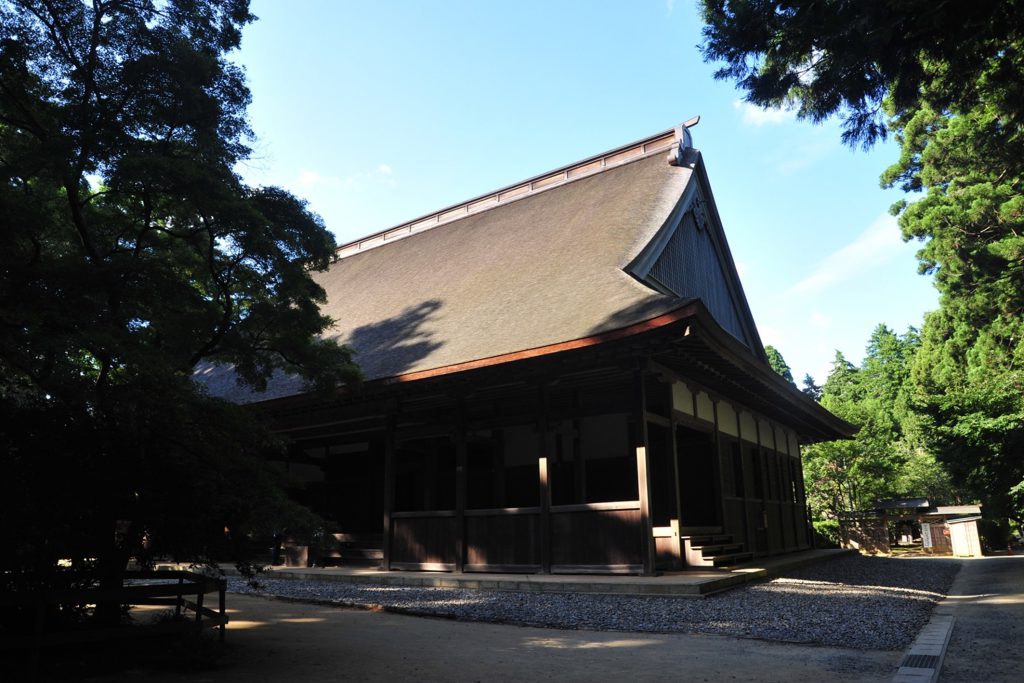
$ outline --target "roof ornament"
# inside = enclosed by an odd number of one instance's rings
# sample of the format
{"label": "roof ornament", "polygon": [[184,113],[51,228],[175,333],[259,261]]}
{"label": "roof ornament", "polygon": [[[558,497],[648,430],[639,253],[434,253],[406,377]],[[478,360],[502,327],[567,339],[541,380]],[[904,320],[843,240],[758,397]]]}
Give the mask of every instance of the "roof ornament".
{"label": "roof ornament", "polygon": [[668,156],[668,161],[671,166],[679,166],[684,165],[685,150],[693,148],[692,136],[689,131],[690,128],[697,125],[700,120],[700,116],[698,115],[675,127],[675,137],[679,144],[671,149]]}
{"label": "roof ornament", "polygon": [[706,230],[709,221],[706,206],[702,196],[698,190],[698,192],[691,207],[691,210],[697,230],[702,231]]}

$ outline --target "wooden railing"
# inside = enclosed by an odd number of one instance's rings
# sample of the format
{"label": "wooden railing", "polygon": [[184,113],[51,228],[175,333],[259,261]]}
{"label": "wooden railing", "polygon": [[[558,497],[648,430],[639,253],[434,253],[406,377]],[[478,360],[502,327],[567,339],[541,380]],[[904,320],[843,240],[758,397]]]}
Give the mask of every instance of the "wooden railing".
{"label": "wooden railing", "polygon": [[[97,587],[13,592],[0,595],[0,609],[8,610],[21,608],[31,613],[22,632],[27,634],[10,637],[0,636],[0,650],[30,650],[32,654],[30,665],[32,676],[37,671],[40,653],[46,647],[75,643],[98,642],[168,634],[193,633],[197,636],[205,627],[219,627],[219,638],[223,642],[228,618],[225,611],[226,580],[193,572],[162,571],[128,571],[123,578],[127,581],[161,581],[157,583],[126,585],[113,589]],[[174,608],[175,619],[158,623],[130,626],[115,626],[76,630],[47,630],[46,613],[50,605],[95,605],[105,602],[133,605],[163,605]],[[208,593],[216,593],[218,598],[217,610],[203,604]],[[192,619],[181,619],[186,610],[195,614]]]}

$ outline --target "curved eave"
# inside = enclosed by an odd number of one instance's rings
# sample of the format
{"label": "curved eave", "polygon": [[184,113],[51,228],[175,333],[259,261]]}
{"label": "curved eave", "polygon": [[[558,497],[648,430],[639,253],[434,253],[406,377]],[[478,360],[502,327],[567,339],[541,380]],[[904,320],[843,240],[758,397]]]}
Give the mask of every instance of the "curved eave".
{"label": "curved eave", "polygon": [[754,356],[741,343],[720,327],[701,302],[696,302],[694,316],[690,323],[689,334],[673,342],[673,349],[677,362],[691,374],[698,371],[697,381],[704,380],[735,392],[753,408],[769,416],[784,417],[801,435],[805,442],[813,442],[852,438],[858,431],[857,427],[834,415],[783,378],[764,362]]}
{"label": "curved eave", "polygon": [[[584,337],[518,351],[424,370],[371,380],[363,383],[363,389],[373,389],[443,377],[488,368],[580,350],[668,329],[692,317],[698,309],[703,307],[698,300],[689,300],[679,307],[666,313],[619,328]],[[248,405],[271,409],[315,399],[315,394],[305,393],[255,402]]]}
{"label": "curved eave", "polygon": [[[649,346],[658,361],[672,365],[684,376],[702,384],[796,430],[805,443],[850,438],[857,432],[857,428],[832,414],[785,380],[717,324],[700,300],[691,300],[668,312],[618,329],[558,343],[370,381],[362,386],[371,393],[393,387],[545,358],[632,339],[648,339],[657,342]],[[319,399],[313,394],[301,394],[251,404],[269,410],[285,409]]]}

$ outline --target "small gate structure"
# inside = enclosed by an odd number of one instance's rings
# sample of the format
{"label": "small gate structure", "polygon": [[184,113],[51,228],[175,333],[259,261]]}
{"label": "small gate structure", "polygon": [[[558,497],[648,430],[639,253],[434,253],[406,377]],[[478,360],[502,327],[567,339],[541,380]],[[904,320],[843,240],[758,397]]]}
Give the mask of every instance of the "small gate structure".
{"label": "small gate structure", "polygon": [[981,557],[981,545],[978,538],[976,521],[982,518],[980,505],[932,506],[926,498],[878,501],[872,510],[841,513],[839,520],[843,548],[854,548],[862,552],[891,554],[890,524],[894,522],[906,524],[915,523],[920,525],[923,552],[929,554],[946,555],[951,554],[961,557]]}
{"label": "small gate structure", "polygon": [[981,557],[983,553],[976,522],[981,519],[980,515],[949,520],[946,524],[948,530],[952,554],[957,557]]}

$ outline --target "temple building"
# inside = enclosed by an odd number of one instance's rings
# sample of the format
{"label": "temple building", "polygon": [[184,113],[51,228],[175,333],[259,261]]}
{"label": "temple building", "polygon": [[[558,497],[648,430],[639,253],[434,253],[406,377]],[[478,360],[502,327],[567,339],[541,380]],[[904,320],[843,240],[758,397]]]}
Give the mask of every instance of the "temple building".
{"label": "temple building", "polygon": [[659,570],[727,564],[810,547],[800,453],[801,444],[848,437],[854,431],[770,369],[729,250],[701,155],[690,142],[692,122],[444,209],[340,247],[337,262],[316,277],[329,296],[323,311],[337,322],[330,334],[352,349],[365,377],[363,385],[325,403],[291,377],[277,377],[261,394],[237,385],[229,368],[206,369],[197,377],[212,393],[260,409],[292,446],[287,468],[304,485],[296,495],[337,527],[335,561],[379,564],[385,569],[472,572],[654,573]]}

